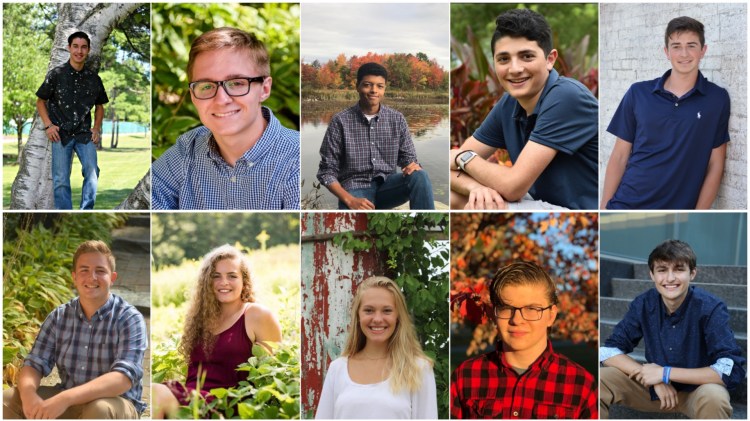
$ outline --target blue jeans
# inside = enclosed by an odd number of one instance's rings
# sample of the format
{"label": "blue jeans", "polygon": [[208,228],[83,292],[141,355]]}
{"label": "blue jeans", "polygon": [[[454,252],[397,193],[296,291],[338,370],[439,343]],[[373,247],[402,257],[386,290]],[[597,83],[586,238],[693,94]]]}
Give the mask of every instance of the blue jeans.
{"label": "blue jeans", "polygon": [[72,140],[64,147],[61,142],[52,142],[52,172],[55,209],[72,210],[72,198],[70,180],[74,151],[77,155],[82,167],[83,182],[80,209],[94,209],[99,173],[97,162],[96,146],[93,142],[81,143]]}
{"label": "blue jeans", "polygon": [[[409,201],[411,210],[434,210],[434,201],[431,182],[426,171],[422,169],[405,177],[401,171],[393,172],[384,180],[373,180],[369,188],[354,189],[347,191],[353,196],[359,198],[366,198],[375,205],[376,209],[392,209]],[[349,209],[343,202],[339,200],[339,209]]]}

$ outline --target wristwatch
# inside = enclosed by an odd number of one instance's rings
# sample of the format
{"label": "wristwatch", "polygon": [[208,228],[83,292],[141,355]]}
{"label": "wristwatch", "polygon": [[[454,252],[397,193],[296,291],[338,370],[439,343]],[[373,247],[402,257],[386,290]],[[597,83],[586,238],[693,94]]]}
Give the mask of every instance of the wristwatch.
{"label": "wristwatch", "polygon": [[465,166],[473,159],[478,155],[474,151],[468,150],[459,155],[458,158],[458,166],[459,166],[461,170],[465,172]]}

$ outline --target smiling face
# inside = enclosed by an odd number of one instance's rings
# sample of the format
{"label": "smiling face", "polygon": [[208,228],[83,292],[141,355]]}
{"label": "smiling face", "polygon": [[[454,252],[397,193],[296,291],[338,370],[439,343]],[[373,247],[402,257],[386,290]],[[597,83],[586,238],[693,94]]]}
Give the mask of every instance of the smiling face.
{"label": "smiling face", "polygon": [[73,66],[77,68],[82,67],[85,63],[86,60],[89,53],[90,47],[86,39],[82,38],[74,38],[68,47],[68,50],[70,54],[70,61]]}
{"label": "smiling face", "polygon": [[87,252],[77,257],[75,270],[71,273],[81,301],[95,309],[99,307],[105,303],[109,297],[111,285],[117,280],[117,273],[111,270],[107,256],[99,252]]}
{"label": "smiling face", "polygon": [[240,259],[238,258],[220,260],[216,264],[214,270],[211,274],[212,285],[214,293],[218,301],[222,304],[233,303],[241,300],[243,284]]}
{"label": "smiling face", "polygon": [[385,77],[372,75],[365,75],[356,87],[359,94],[359,102],[360,106],[364,112],[369,113],[367,112],[377,113],[381,102],[384,96],[386,85]]}
{"label": "smiling face", "polygon": [[669,37],[669,41],[664,51],[671,63],[673,72],[686,75],[697,74],[700,62],[707,50],[707,45],[701,45],[699,35],[693,31],[674,32]]}
{"label": "smiling face", "polygon": [[[265,127],[265,120],[262,115],[261,103],[270,96],[272,81],[268,76],[263,82],[255,82],[251,84],[249,94],[242,96],[229,96],[223,87],[219,87],[215,97],[208,99],[197,99],[191,92],[191,99],[197,110],[201,121],[212,133],[220,147],[226,146],[234,148],[244,142],[249,143],[259,139]],[[195,59],[192,69],[191,81],[223,81],[235,78],[266,76],[260,72],[248,51],[243,49],[225,48],[200,53]]]}
{"label": "smiling face", "polygon": [[547,80],[557,58],[557,51],[553,49],[547,56],[537,42],[522,38],[516,38],[505,36],[497,40],[494,47],[494,55],[495,70],[502,86],[507,93],[517,99],[522,107],[530,114],[533,110],[545,86]]}
{"label": "smiling face", "polygon": [[[544,351],[547,345],[547,328],[553,324],[557,314],[557,307],[553,305],[550,309],[542,311],[541,320],[531,321],[525,320],[522,316],[520,311],[515,311],[511,319],[504,319],[496,318],[498,332],[502,339],[504,352],[516,352],[536,357]],[[544,308],[550,305],[547,288],[541,284],[523,284],[519,285],[509,285],[502,288],[499,295],[500,300],[504,305],[516,307],[533,307]]]}
{"label": "smiling face", "polygon": [[362,293],[361,300],[358,312],[359,324],[361,330],[364,334],[367,341],[386,343],[394,333],[398,325],[398,312],[393,294],[385,288],[377,287],[371,287]]}
{"label": "smiling face", "polygon": [[686,262],[674,261],[670,262],[664,261],[656,261],[653,265],[653,270],[649,273],[655,284],[655,287],[661,296],[663,301],[671,311],[676,310],[683,302],[687,294],[690,283],[697,273],[696,269],[690,270],[689,266]]}

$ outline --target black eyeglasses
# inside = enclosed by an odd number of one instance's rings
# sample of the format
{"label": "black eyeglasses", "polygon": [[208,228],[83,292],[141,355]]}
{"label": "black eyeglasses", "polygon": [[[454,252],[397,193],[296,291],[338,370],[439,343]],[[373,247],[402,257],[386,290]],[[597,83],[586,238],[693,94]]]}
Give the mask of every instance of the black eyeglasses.
{"label": "black eyeglasses", "polygon": [[541,307],[530,306],[522,307],[516,307],[506,305],[502,306],[498,306],[494,308],[494,313],[497,318],[502,319],[512,319],[515,315],[516,310],[520,311],[522,318],[527,321],[535,321],[540,320],[544,311],[550,309],[552,305],[543,308]]}
{"label": "black eyeglasses", "polygon": [[235,97],[247,95],[253,82],[263,82],[267,76],[256,76],[258,77],[235,78],[223,81],[197,81],[189,83],[189,87],[195,98],[203,100],[215,97],[218,91],[220,85],[229,96]]}

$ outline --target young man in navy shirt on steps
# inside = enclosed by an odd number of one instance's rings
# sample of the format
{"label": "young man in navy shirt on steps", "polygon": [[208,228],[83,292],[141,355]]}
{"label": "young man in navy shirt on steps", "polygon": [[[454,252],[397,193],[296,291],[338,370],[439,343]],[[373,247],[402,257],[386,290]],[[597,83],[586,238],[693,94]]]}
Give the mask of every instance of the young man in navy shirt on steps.
{"label": "young man in navy shirt on steps", "polygon": [[670,21],[666,30],[664,51],[672,66],[661,78],[633,84],[623,98],[607,130],[617,137],[606,171],[601,204],[601,208],[614,209],[709,209],[717,194],[723,173],[729,132],[730,99],[726,90],[708,81],[699,70],[699,65],[707,50],[703,23],[688,17],[679,17]]}
{"label": "young man in navy shirt on steps", "polygon": [[[676,240],[667,240],[653,250],[648,259],[650,275],[656,286],[636,297],[631,303],[627,313],[600,350],[600,360],[604,366],[600,372],[600,412],[602,420],[608,418],[611,404],[625,405],[641,411],[654,412],[680,412],[692,419],[726,419],[731,417],[732,411],[728,389],[732,389],[745,382],[745,360],[729,325],[729,312],[724,302],[702,289],[689,285],[697,274],[695,253],[687,243]],[[629,356],[642,339],[644,343],[646,364],[642,364]]]}

